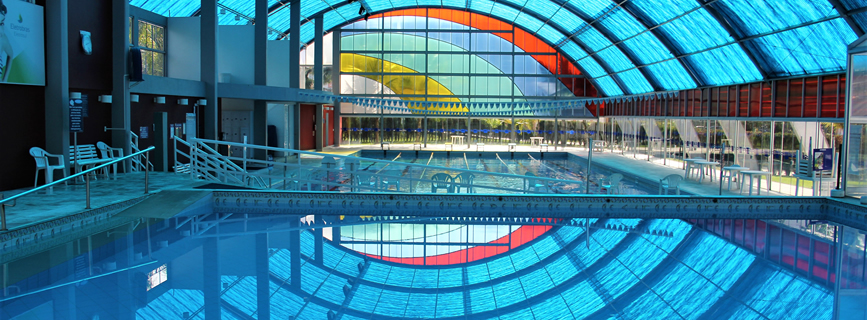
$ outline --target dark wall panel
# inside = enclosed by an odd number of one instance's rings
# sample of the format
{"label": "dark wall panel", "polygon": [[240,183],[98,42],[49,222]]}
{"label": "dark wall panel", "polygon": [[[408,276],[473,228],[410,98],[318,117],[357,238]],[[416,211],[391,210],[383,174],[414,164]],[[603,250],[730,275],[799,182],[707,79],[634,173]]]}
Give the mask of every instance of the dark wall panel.
{"label": "dark wall panel", "polygon": [[[68,28],[69,36],[69,82],[70,88],[76,88],[84,90],[100,90],[100,94],[111,94],[111,66],[112,62],[111,51],[111,19],[112,15],[111,8],[112,1],[88,0],[69,1],[69,24]],[[87,31],[91,33],[93,51],[91,55],[86,55],[81,46],[80,31]]]}
{"label": "dark wall panel", "polygon": [[[45,148],[45,128],[44,87],[0,84],[0,138],[0,147],[3,151],[3,155],[0,159],[0,191],[32,186],[35,170],[35,161],[29,154],[29,148],[36,146]],[[43,181],[44,175],[40,173],[40,185]]]}

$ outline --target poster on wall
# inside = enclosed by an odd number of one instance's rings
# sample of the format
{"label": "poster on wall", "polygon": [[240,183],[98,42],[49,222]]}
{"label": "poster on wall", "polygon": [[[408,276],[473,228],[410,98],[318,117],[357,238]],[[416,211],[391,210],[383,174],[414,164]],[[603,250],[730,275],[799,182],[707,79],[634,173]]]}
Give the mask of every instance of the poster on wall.
{"label": "poster on wall", "polygon": [[813,157],[814,171],[828,171],[832,170],[833,158],[833,148],[827,148],[823,149],[813,149]]}
{"label": "poster on wall", "polygon": [[26,1],[14,0],[0,0],[0,83],[32,85],[45,86],[45,78],[44,23],[44,8]]}

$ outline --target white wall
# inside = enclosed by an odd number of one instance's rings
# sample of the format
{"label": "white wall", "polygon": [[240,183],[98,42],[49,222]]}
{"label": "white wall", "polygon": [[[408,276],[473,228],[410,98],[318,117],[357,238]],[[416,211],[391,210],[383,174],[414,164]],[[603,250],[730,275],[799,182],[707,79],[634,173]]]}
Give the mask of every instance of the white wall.
{"label": "white wall", "polygon": [[254,25],[242,25],[240,26],[219,26],[218,34],[218,74],[231,73],[231,79],[230,83],[241,84],[254,84]]}
{"label": "white wall", "polygon": [[282,41],[275,40],[271,41],[268,41],[267,54],[267,86],[285,87],[289,87],[289,80],[290,82],[289,71],[290,65],[288,55],[291,43],[290,41]]}
{"label": "white wall", "polygon": [[[222,118],[220,131],[226,134],[225,138],[220,140],[232,142],[243,143],[243,136],[247,135],[247,143],[252,144],[254,140],[253,123],[253,100],[225,99],[221,99],[221,116]],[[243,153],[239,147],[232,147],[232,155],[239,156]],[[252,150],[248,150],[248,156],[252,156]]]}
{"label": "white wall", "polygon": [[168,18],[167,27],[167,49],[169,50],[166,56],[168,77],[196,81],[200,81],[201,77],[201,28],[200,17],[181,17],[177,18]]}

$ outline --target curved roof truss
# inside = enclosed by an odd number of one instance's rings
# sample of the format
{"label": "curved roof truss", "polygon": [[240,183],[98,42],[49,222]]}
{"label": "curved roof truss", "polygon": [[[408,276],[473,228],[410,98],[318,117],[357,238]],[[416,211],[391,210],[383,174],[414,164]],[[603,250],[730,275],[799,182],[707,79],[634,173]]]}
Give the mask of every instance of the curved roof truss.
{"label": "curved roof truss", "polygon": [[[682,0],[661,2],[657,0],[360,0],[351,2],[343,0],[268,0],[270,39],[287,39],[289,6],[300,4],[302,12],[300,39],[304,44],[312,41],[314,19],[324,19],[326,32],[363,18],[358,12],[363,6],[368,14],[377,14],[401,9],[424,8],[442,8],[475,12],[509,23],[530,33],[561,51],[606,95],[611,96],[742,83],[794,76],[842,72],[845,68],[845,46],[867,30],[867,0]],[[166,16],[193,16],[198,14],[200,0],[130,0],[131,4]],[[220,0],[219,5],[230,14],[221,14],[220,24],[247,24],[253,21],[254,0]]]}

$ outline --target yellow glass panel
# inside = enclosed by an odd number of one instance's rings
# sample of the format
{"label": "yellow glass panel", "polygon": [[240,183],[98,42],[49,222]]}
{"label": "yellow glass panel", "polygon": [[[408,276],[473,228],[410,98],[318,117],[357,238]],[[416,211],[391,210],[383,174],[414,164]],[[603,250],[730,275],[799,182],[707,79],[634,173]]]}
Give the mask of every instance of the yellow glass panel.
{"label": "yellow glass panel", "polygon": [[[352,53],[341,53],[341,72],[352,73],[377,73],[381,72],[392,73],[407,73],[402,75],[359,75],[381,83],[396,93],[404,95],[424,95],[427,90],[427,95],[454,95],[448,88],[431,78],[423,75],[414,75],[419,73],[411,69],[391,62],[376,58]],[[461,104],[459,99],[451,97],[431,98],[427,101],[444,103],[428,109],[432,111],[468,112],[468,108]],[[409,101],[423,101],[425,98],[400,98]],[[423,109],[419,105],[410,103],[409,109]],[[427,87],[425,91],[426,82]]]}

